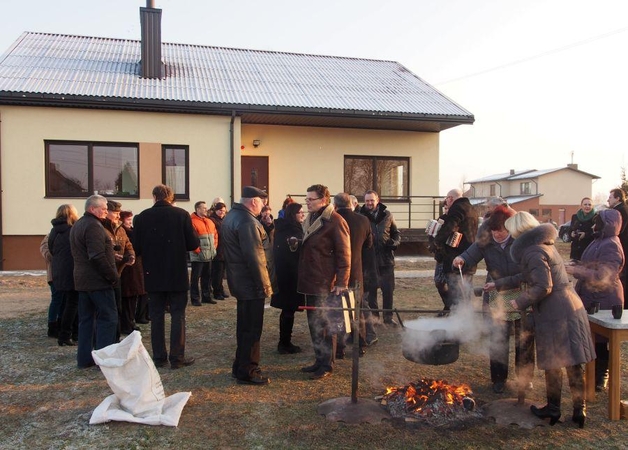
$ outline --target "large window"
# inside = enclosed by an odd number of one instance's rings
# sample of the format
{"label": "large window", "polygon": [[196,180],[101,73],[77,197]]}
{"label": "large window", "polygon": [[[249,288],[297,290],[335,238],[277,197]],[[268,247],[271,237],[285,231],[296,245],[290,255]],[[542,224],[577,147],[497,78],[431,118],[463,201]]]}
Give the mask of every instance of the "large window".
{"label": "large window", "polygon": [[138,161],[138,144],[45,141],[46,161],[46,197],[86,197],[95,193],[106,196],[139,198]]}
{"label": "large window", "polygon": [[531,194],[530,183],[531,182],[521,182],[520,185],[520,194],[525,195],[527,195]]}
{"label": "large window", "polygon": [[175,194],[175,199],[185,200],[189,200],[189,146],[167,145],[162,145],[162,182],[172,188]]}
{"label": "large window", "polygon": [[367,190],[373,189],[378,193],[380,198],[390,201],[399,200],[407,200],[409,195],[409,158],[399,157],[349,156],[345,156],[344,173],[344,191],[362,198]]}

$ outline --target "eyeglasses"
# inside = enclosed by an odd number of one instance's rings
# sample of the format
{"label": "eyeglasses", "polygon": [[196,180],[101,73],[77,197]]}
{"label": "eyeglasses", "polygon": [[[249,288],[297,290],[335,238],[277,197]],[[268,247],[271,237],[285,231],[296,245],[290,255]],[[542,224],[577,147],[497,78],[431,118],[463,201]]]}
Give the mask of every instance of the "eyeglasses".
{"label": "eyeglasses", "polygon": [[307,202],[311,202],[322,199],[322,197],[312,198],[310,198],[306,197],[305,200]]}

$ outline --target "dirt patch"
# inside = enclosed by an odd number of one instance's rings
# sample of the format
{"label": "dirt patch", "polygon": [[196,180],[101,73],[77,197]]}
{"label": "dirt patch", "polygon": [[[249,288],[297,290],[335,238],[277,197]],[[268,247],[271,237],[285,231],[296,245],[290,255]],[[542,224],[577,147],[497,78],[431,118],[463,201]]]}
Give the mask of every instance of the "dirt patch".
{"label": "dirt patch", "polygon": [[0,318],[11,318],[34,313],[38,313],[48,308],[50,301],[50,290],[45,275],[4,275],[0,277]]}

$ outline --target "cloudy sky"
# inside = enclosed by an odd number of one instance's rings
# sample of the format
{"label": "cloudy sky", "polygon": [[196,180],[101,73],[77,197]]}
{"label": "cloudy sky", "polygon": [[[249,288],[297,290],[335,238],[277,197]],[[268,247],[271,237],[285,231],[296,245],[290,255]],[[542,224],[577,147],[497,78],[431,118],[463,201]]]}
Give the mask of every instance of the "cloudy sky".
{"label": "cloudy sky", "polygon": [[[628,137],[625,131],[628,117],[628,0],[529,0],[522,2],[491,0],[333,0],[320,0],[311,3],[282,0],[223,2],[208,0],[155,0],[155,7],[163,9],[162,38],[168,42],[391,60],[397,61],[475,115],[476,124],[447,130],[441,134],[441,194],[469,180],[514,169],[549,169],[576,162],[581,170],[603,177],[594,183],[592,193],[603,196],[620,182],[621,168],[628,165]],[[40,0],[18,1],[1,0],[0,54],[24,31],[34,31],[133,39],[140,39],[139,8],[147,3],[140,0],[105,0],[98,2],[71,0]]]}

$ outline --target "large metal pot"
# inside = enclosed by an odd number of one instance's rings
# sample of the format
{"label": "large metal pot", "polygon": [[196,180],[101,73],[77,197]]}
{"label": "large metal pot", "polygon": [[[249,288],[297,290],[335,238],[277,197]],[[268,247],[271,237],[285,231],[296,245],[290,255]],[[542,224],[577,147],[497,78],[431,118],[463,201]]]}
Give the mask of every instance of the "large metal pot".
{"label": "large metal pot", "polygon": [[459,342],[455,340],[447,338],[447,334],[445,330],[433,330],[429,331],[423,330],[408,330],[407,332],[411,333],[411,338],[404,338],[402,348],[403,356],[410,361],[421,364],[432,365],[443,365],[455,362],[459,356]]}

